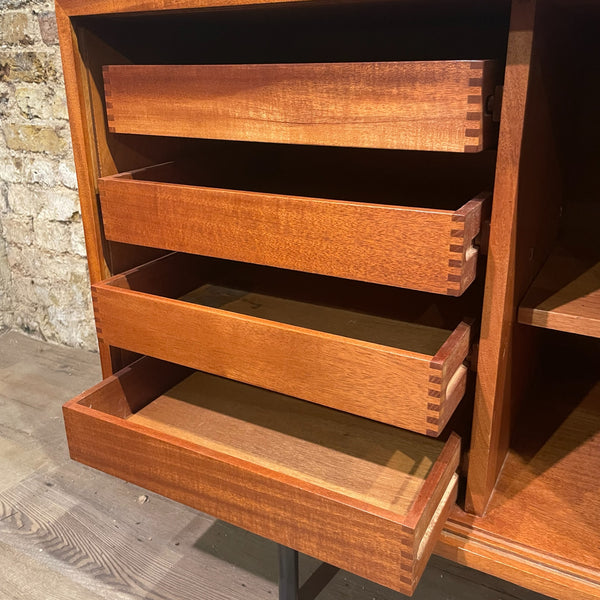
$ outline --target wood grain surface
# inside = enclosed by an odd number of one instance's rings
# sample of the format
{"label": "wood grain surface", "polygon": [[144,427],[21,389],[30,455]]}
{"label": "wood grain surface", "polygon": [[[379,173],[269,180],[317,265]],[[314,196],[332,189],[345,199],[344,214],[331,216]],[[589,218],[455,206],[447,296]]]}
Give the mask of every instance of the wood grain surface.
{"label": "wood grain surface", "polygon": [[[69,459],[60,408],[65,399],[98,381],[101,376],[97,354],[41,342],[14,332],[0,333],[0,396],[3,408],[0,423],[0,466],[0,504],[0,597],[4,600],[167,600],[263,600],[277,594],[277,547],[275,543]],[[464,600],[541,600],[540,596],[490,576],[433,556],[415,594],[415,600],[434,600],[447,593]],[[357,600],[400,600],[400,594],[350,573],[340,570],[319,596],[319,600],[342,600],[350,597]],[[314,598],[311,573],[320,569],[318,560],[300,554],[300,576],[305,600]]]}
{"label": "wood grain surface", "polygon": [[587,256],[557,247],[534,282],[520,305],[518,316],[520,323],[600,338],[600,262],[591,255]]}
{"label": "wood grain surface", "polygon": [[[558,365],[542,394],[541,410],[525,425],[507,455],[515,410],[528,377],[518,370],[529,370],[531,354],[518,331],[555,335],[527,327],[514,327],[519,302],[545,257],[558,218],[556,196],[560,194],[558,163],[553,158],[553,141],[561,136],[551,125],[561,120],[573,124],[564,114],[548,113],[556,67],[539,42],[545,34],[560,54],[564,49],[545,14],[536,14],[538,7],[549,8],[555,3],[515,0],[509,41],[505,103],[503,110],[481,347],[466,507],[483,514],[506,458],[487,517],[480,519],[456,511],[445,532],[441,552],[452,558],[564,599],[600,598],[597,557],[597,496],[591,472],[597,472],[597,361],[590,369],[596,380],[571,378],[559,391],[566,403],[564,419],[546,431],[547,439],[539,440],[540,423],[561,406],[552,389],[565,365]],[[57,0],[57,16],[74,130],[74,144],[80,187],[84,196],[82,212],[95,282],[109,273],[103,254],[106,245],[94,190],[98,173],[94,144],[94,127],[102,127],[97,92],[90,100],[90,75],[79,21],[68,22],[70,15],[230,6],[231,0]],[[103,558],[110,553],[111,543],[102,544],[99,552],[84,541],[85,552],[78,554],[81,530],[77,519],[58,529],[37,527],[47,503],[40,503],[32,517],[18,509],[20,495],[7,493],[0,503],[0,529],[22,529],[29,539],[42,539],[58,561],[68,562],[73,557],[124,589],[135,588],[138,595],[154,597],[138,567],[132,569],[126,552],[116,556],[128,566],[115,568]],[[105,444],[110,435],[124,443],[132,440],[118,437],[121,425],[132,408],[122,393],[137,395],[120,380],[119,386],[110,384],[110,393],[96,395],[102,417],[86,421],[93,411],[82,405],[72,409],[71,417],[82,420],[80,433],[74,438],[77,451],[98,458],[118,475],[140,461],[140,455],[129,447],[120,465],[112,467],[119,458]],[[183,479],[191,488],[197,484],[180,453],[170,463],[161,452],[168,435],[161,433],[157,461],[148,460],[156,446],[145,446],[141,456],[149,471],[135,474],[141,480],[158,481],[160,476],[173,477],[168,466],[181,465],[180,478],[170,486],[184,497],[180,484]],[[575,80],[591,60],[582,56],[562,56],[564,64],[576,64],[573,88],[590,91],[589,86]],[[150,568],[151,581],[176,586],[186,579],[159,578]],[[571,142],[580,140],[575,134],[563,148],[565,154],[586,154]],[[1,482],[21,475],[12,465],[0,473]],[[374,554],[387,547],[382,534],[368,550]],[[110,164],[104,137],[100,135],[99,157]],[[107,356],[108,344],[100,343],[106,372],[112,368]],[[29,498],[42,497],[42,483],[28,489]],[[591,6],[590,2],[577,2],[581,20]],[[112,391],[122,399],[110,415]],[[581,111],[575,122],[587,125],[588,111]],[[53,456],[56,437],[43,450]],[[487,72],[481,77],[484,88],[493,78]],[[596,181],[594,168],[589,169],[587,181]],[[108,19],[97,31],[110,32]],[[589,389],[576,396],[582,381]],[[16,436],[9,423],[2,431]],[[461,151],[478,149],[466,142]],[[420,551],[414,546],[402,559]],[[538,446],[532,454],[527,438]],[[268,4],[268,0],[252,0],[251,4]],[[444,45],[444,31],[440,29],[440,48]],[[414,581],[418,569],[413,568],[409,579]],[[588,153],[590,165],[598,154]],[[421,515],[431,514],[433,502]],[[94,448],[89,439],[98,440],[99,448]],[[109,133],[125,141],[129,136]],[[370,555],[363,561],[368,571]],[[143,405],[145,391],[139,387]],[[577,168],[568,173],[577,178]],[[429,365],[439,365],[434,356]],[[70,589],[79,598],[81,590]],[[0,447],[8,446],[2,437]],[[65,547],[60,540],[69,537]],[[49,585],[49,598],[55,590]]]}
{"label": "wood grain surface", "polygon": [[130,421],[259,466],[279,474],[286,475],[404,516],[427,478],[441,451],[440,445],[429,439],[423,440],[413,435],[401,436],[395,428],[368,421],[254,387],[215,376],[197,372],[129,417]]}
{"label": "wood grain surface", "polygon": [[489,534],[484,529],[478,530],[464,524],[465,514],[455,506],[448,520],[436,547],[435,552],[453,562],[489,573],[538,593],[562,600],[596,600],[600,593],[600,586],[586,577],[573,573],[564,563],[557,566],[545,561],[540,562],[540,554],[528,547],[511,544],[510,539],[497,536],[493,533]]}
{"label": "wood grain surface", "polygon": [[482,207],[486,194],[469,201],[458,211],[413,208],[191,186],[139,180],[152,177],[152,168],[146,173],[103,178],[99,181],[105,233],[108,239],[130,243],[365,281],[451,295],[461,295],[476,275],[477,250],[471,243],[479,231]]}
{"label": "wood grain surface", "polygon": [[[412,592],[418,579],[414,572],[428,556],[417,556],[420,540],[404,521],[425,482],[433,499],[445,505],[432,515],[439,529],[456,497],[456,483],[453,474],[458,465],[460,446],[459,438],[452,434],[446,444],[391,427],[206,374],[196,374],[162,396],[126,420],[95,409],[95,397],[114,394],[117,400],[128,392],[120,379],[144,364],[155,364],[147,357],[129,369],[67,403],[64,409],[70,452],[75,459],[209,513],[227,521],[398,590]],[[213,440],[201,423],[220,430],[219,440]],[[192,432],[189,427],[191,418],[197,425]],[[418,505],[429,512],[429,504]],[[160,405],[167,403],[166,415]],[[373,435],[381,444],[373,445]],[[309,458],[316,450],[318,458]]]}
{"label": "wood grain surface", "polygon": [[[57,4],[70,16],[131,12],[141,12],[163,10],[192,9],[197,8],[237,6],[272,3],[276,0],[159,0],[124,0],[57,0]],[[315,0],[282,0],[286,2],[295,2],[299,1],[310,2]]]}
{"label": "wood grain surface", "polygon": [[[536,378],[528,393],[528,402],[520,411],[507,458],[485,516],[479,518],[456,511],[448,528],[458,536],[468,535],[470,543],[486,546],[489,553],[493,547],[506,553],[501,561],[507,561],[507,553],[523,561],[524,569],[538,571],[547,581],[547,588],[536,588],[549,594],[553,583],[565,598],[596,598],[600,589],[600,496],[598,492],[598,474],[600,467],[600,391],[599,372],[600,340],[544,332],[543,361],[535,370]],[[542,566],[541,572],[534,567],[531,563]],[[465,527],[471,528],[467,535]]]}
{"label": "wood grain surface", "polygon": [[105,67],[104,76],[108,127],[112,132],[282,143],[457,152],[477,152],[496,142],[484,121],[491,121],[491,115],[486,114],[486,103],[498,82],[488,74],[496,70],[494,61],[413,61],[409,62],[222,65],[110,65]]}
{"label": "wood grain surface", "polygon": [[[56,16],[57,28],[60,41],[62,66],[64,78],[74,161],[77,177],[79,200],[84,234],[89,275],[91,282],[100,281],[111,274],[105,253],[105,240],[102,232],[97,197],[97,179],[99,172],[94,136],[91,101],[88,85],[88,72],[86,68],[80,43],[69,16],[65,13],[60,4],[56,2]],[[110,374],[112,365],[111,349],[99,342],[99,347],[104,375]]]}
{"label": "wood grain surface", "polygon": [[[131,12],[141,12],[161,10],[171,10],[216,7],[225,7],[272,3],[276,0],[159,0],[125,0],[57,0],[57,4],[70,16]],[[310,2],[315,0],[282,0],[286,2],[295,2],[299,1]]]}
{"label": "wood grain surface", "polygon": [[77,175],[79,196],[82,209],[82,217],[91,282],[102,280],[110,274],[106,263],[96,195],[96,181],[99,174],[95,148],[94,134],[92,126],[90,98],[87,85],[88,77],[78,40],[69,17],[57,2],[56,15],[58,30],[61,42],[61,53],[63,70],[66,83],[66,93],[74,158]]}
{"label": "wood grain surface", "polygon": [[465,392],[467,371],[462,365],[470,348],[470,326],[461,322],[454,331],[374,316],[225,287],[205,284],[178,299],[163,295],[172,280],[174,290],[181,292],[176,268],[180,261],[179,255],[171,255],[93,287],[93,297],[99,337],[111,345],[170,361],[429,435],[439,436]]}
{"label": "wood grain surface", "polygon": [[[313,4],[316,0],[57,0],[57,4],[70,16],[107,14],[109,13],[150,12],[162,10],[166,11],[216,7],[231,7],[251,5],[266,5],[274,3],[298,3]],[[501,4],[500,0],[488,0],[487,4]],[[476,5],[478,0],[473,0]]]}
{"label": "wood grain surface", "polygon": [[[526,389],[531,377],[530,367],[533,342],[531,328],[517,328],[517,307],[553,246],[558,230],[562,197],[561,168],[555,128],[556,120],[545,71],[557,49],[553,27],[540,27],[534,36],[534,26],[547,4],[532,0],[512,3],[512,9],[491,221],[482,322],[478,356],[478,368],[466,502],[467,511],[483,515],[508,451],[512,419],[518,404],[528,402]],[[554,60],[564,63],[564,57],[558,56]]]}

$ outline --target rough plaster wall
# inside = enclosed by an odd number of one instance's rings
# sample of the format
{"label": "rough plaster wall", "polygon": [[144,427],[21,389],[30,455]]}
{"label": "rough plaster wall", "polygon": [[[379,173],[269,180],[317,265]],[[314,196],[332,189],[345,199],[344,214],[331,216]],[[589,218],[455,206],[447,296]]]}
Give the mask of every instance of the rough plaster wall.
{"label": "rough plaster wall", "polygon": [[0,0],[0,327],[18,328],[36,337],[62,344],[92,349],[96,347],[82,228],[79,209],[57,35],[52,2],[48,0]]}

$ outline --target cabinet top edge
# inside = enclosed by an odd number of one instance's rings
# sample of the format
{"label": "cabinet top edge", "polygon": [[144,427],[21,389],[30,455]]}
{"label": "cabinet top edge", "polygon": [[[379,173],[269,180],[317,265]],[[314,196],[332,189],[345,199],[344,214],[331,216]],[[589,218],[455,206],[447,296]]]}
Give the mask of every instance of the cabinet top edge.
{"label": "cabinet top edge", "polygon": [[[225,8],[279,4],[304,4],[331,3],[331,0],[55,0],[56,7],[61,9],[68,17],[134,13],[149,13],[173,11],[180,11],[207,8]],[[349,3],[364,2],[366,0],[342,0]]]}
{"label": "cabinet top edge", "polygon": [[[69,17],[135,13],[151,13],[173,11],[181,11],[208,8],[226,8],[290,4],[302,5],[319,4],[323,5],[340,4],[358,4],[381,3],[381,0],[55,0],[55,7]],[[457,5],[472,4],[490,4],[489,0],[454,0]],[[423,3],[427,0],[382,0],[385,2],[404,2]],[[507,0],[495,0],[499,5]]]}

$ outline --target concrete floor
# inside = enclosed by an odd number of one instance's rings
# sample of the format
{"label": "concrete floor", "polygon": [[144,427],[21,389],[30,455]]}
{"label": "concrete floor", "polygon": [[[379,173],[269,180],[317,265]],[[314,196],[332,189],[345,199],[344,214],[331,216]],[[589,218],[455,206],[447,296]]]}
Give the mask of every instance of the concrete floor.
{"label": "concrete floor", "polygon": [[[192,600],[268,599],[277,597],[277,547],[273,543],[137,487],[69,460],[61,413],[61,404],[101,379],[97,355],[35,341],[15,332],[0,333],[0,600],[129,600],[133,599]],[[541,600],[545,597],[433,556],[414,598],[418,600]],[[401,600],[404,596],[340,570],[320,595],[319,600]],[[307,578],[320,564],[312,558],[300,556],[301,581]]]}

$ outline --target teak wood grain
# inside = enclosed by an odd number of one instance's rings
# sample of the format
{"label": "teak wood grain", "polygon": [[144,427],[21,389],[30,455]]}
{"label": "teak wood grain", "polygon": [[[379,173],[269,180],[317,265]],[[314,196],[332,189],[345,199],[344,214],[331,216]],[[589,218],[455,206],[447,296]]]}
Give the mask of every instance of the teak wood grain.
{"label": "teak wood grain", "polygon": [[486,105],[496,86],[496,63],[485,61],[413,61],[409,62],[222,65],[107,65],[104,74],[108,127],[113,132],[247,141],[456,152],[477,152],[495,143],[491,114],[486,113]]}
{"label": "teak wood grain", "polygon": [[558,247],[550,257],[523,300],[520,306],[518,315],[520,323],[551,329],[600,338],[600,263],[593,258],[585,257]]}
{"label": "teak wood grain", "polygon": [[168,391],[161,390],[169,376],[165,366],[154,397],[146,383],[146,405],[141,407],[139,390],[135,403],[137,411],[123,414],[110,409],[110,397],[117,406],[130,406],[127,395],[146,379],[147,373],[160,363],[146,357],[128,369],[112,377],[66,404],[64,410],[71,457],[184,503],[256,533],[406,593],[412,593],[456,495],[456,479],[460,442],[454,434],[444,443],[305,402],[198,372]]}
{"label": "teak wood grain", "polygon": [[131,12],[145,12],[163,10],[180,10],[217,7],[229,7],[286,2],[294,3],[299,2],[311,3],[315,0],[56,0],[56,4],[60,6],[69,16],[94,15],[126,13]]}
{"label": "teak wood grain", "polygon": [[458,507],[454,507],[446,524],[435,550],[435,554],[477,570],[488,573],[539,593],[562,600],[596,600],[600,595],[600,586],[584,576],[576,575],[564,569],[564,563],[559,565],[549,564],[547,556],[543,556],[528,547],[511,544],[509,537],[503,538],[483,530],[474,530],[472,526],[464,523],[470,519]]}
{"label": "teak wood grain", "polygon": [[[573,378],[560,394],[576,414],[563,416],[535,455],[526,455],[513,446],[506,457],[518,407],[532,400],[521,392],[536,355],[529,342],[538,334],[543,341],[557,333],[516,325],[517,307],[545,259],[558,223],[557,198],[595,199],[598,118],[586,106],[599,90],[593,70],[597,35],[598,6],[589,0],[552,2],[513,0],[508,49],[504,106],[488,105],[501,122],[479,360],[478,384],[467,483],[466,509],[482,513],[492,495],[488,515],[480,520],[455,508],[437,550],[453,559],[564,600],[599,599],[597,468],[597,362],[589,369],[592,379]],[[147,31],[163,31],[167,40],[192,10],[199,23],[210,11],[194,10],[220,6],[224,21],[231,15],[265,15],[266,0],[57,0],[57,17],[92,282],[97,282],[122,268],[148,249],[106,240],[96,194],[97,178],[177,157],[177,150],[204,144],[209,155],[218,143],[210,140],[123,135],[107,131],[103,107],[101,66],[133,61],[137,64],[219,62],[233,63],[244,57],[244,39],[231,54],[218,48],[204,56],[189,39],[165,46]],[[181,442],[175,452],[170,434],[156,433],[149,442],[148,429],[127,420],[189,371],[147,361],[90,392],[92,408],[83,403],[66,408],[74,456],[183,498],[200,505],[197,487],[202,474],[192,459],[191,442]],[[325,46],[290,54],[294,61],[345,61],[347,51],[351,60],[419,59],[420,46],[429,58],[468,58],[487,55],[503,62],[502,41],[493,52],[476,52],[484,30],[504,40],[504,23],[481,29],[464,45],[456,31],[469,31],[476,18],[466,13],[481,6],[485,0],[459,0],[450,3],[426,2],[432,12],[400,46],[391,29],[385,30],[380,44],[358,43],[358,49],[338,48],[335,30]],[[349,547],[360,538],[363,550],[349,553],[353,564],[391,580],[397,575],[394,560],[375,565],[375,557],[396,552],[396,540],[369,507],[361,519],[346,519],[347,502],[335,510],[335,542]],[[436,485],[435,466],[410,509],[413,532],[427,545],[438,536],[445,512],[434,527],[426,526],[440,496],[452,488]],[[227,512],[232,495],[241,507],[245,490],[239,470],[223,471],[216,466],[210,473],[218,488],[223,477],[230,495],[211,500]],[[440,162],[428,164],[431,177],[453,194],[467,177],[463,168],[451,184],[443,177],[455,159],[480,158],[429,152]],[[265,525],[265,534],[291,545],[287,530],[281,533],[280,522],[290,525],[290,516],[279,508],[292,507],[276,484],[259,489],[280,495],[275,523]],[[174,302],[196,285],[181,273],[181,286],[162,274],[153,281],[154,294]],[[326,20],[329,13],[320,10],[327,2],[296,0],[272,9],[293,18],[297,7],[307,7],[303,24]],[[301,525],[317,515],[315,527],[326,531],[332,520],[321,514],[322,491],[298,512]],[[372,3],[348,3],[385,16],[388,5],[411,21],[416,2]],[[545,391],[536,419],[525,424],[525,433],[538,433],[541,418],[553,415],[560,403]],[[402,164],[396,179],[412,168],[409,153],[322,146],[318,149],[384,153]],[[286,62],[287,54],[267,45],[248,62]],[[580,333],[580,326],[555,320],[552,306],[546,324]],[[117,363],[106,357],[115,350],[101,340],[104,370],[111,373]],[[589,400],[576,407],[575,393],[582,379],[588,386]],[[488,176],[471,161],[472,176],[487,181],[473,190],[489,189]],[[459,8],[451,18],[462,25],[445,27],[439,13]],[[480,86],[487,90],[497,77],[487,69]],[[250,509],[262,515],[256,506],[256,486],[250,486]],[[493,143],[495,132],[487,135],[490,119],[484,118],[483,139]],[[420,554],[419,547],[399,555],[403,561]],[[280,153],[277,144],[243,144],[237,146],[272,146],[273,155]],[[596,236],[596,221],[590,220],[586,235]],[[506,16],[509,2],[488,0],[500,7]],[[329,105],[340,106],[346,99],[341,92]],[[223,141],[228,158],[236,143]],[[345,27],[343,2],[339,22],[338,29]],[[569,189],[561,190],[561,174],[565,175]],[[408,578],[414,582],[424,559]],[[297,25],[294,34],[303,37],[303,25]],[[445,197],[432,206],[447,208]],[[237,299],[237,307],[257,295]],[[546,372],[560,375],[565,366]],[[556,140],[560,144],[558,161],[554,151]],[[446,353],[434,355],[436,366]],[[255,512],[243,516],[248,525]],[[263,161],[274,169],[278,161]],[[311,162],[298,161],[309,171]],[[237,319],[249,318],[229,310]],[[456,360],[446,362],[449,371]]]}
{"label": "teak wood grain", "polygon": [[489,194],[483,194],[467,202],[457,211],[426,209],[204,187],[152,181],[153,173],[159,179],[161,167],[102,178],[99,182],[105,234],[111,240],[215,257],[451,295],[461,295],[475,278],[478,250],[472,244],[480,229],[482,206]]}
{"label": "teak wood grain", "polygon": [[478,367],[466,502],[467,511],[483,515],[508,451],[514,409],[519,403],[528,401],[525,391],[530,378],[533,340],[530,329],[517,327],[518,305],[550,251],[557,233],[562,195],[561,166],[559,162],[552,102],[545,73],[546,63],[557,47],[552,28],[533,30],[542,18],[540,14],[550,5],[530,0],[512,3],[512,8],[491,220],[482,322],[478,356]]}
{"label": "teak wood grain", "polygon": [[[467,370],[463,363],[469,351],[470,326],[462,322],[452,331],[279,298],[209,285],[210,274],[204,282],[200,273],[185,273],[186,259],[177,255],[170,255],[94,286],[93,297],[99,338],[111,345],[184,365],[432,436],[440,434],[465,393]],[[194,291],[193,275],[205,285]]]}
{"label": "teak wood grain", "polygon": [[[127,13],[143,13],[161,11],[169,11],[211,8],[231,8],[257,5],[255,6],[274,4],[319,4],[314,0],[56,0],[56,4],[60,6],[69,16],[96,15]],[[486,4],[500,4],[502,0],[486,0]],[[475,6],[484,0],[470,0]]]}
{"label": "teak wood grain", "polygon": [[[598,492],[598,473],[600,466],[600,384],[598,380],[599,339],[544,333],[546,345],[542,353],[545,357],[536,373],[536,378],[528,393],[528,404],[521,409],[510,449],[485,517],[475,517],[456,509],[446,528],[452,537],[444,536],[442,542],[449,541],[459,556],[458,548],[464,544],[466,558],[470,559],[469,548],[475,553],[495,553],[500,563],[521,565],[525,572],[530,571],[546,581],[545,589],[538,583],[540,591],[561,599],[597,598],[600,592],[600,496]],[[440,553],[453,558],[449,547]],[[515,579],[527,585],[526,579]]]}

